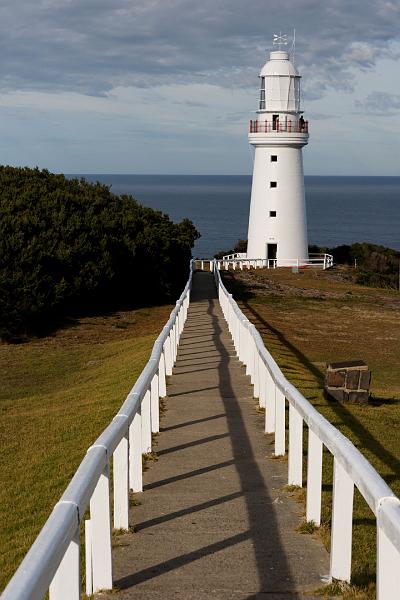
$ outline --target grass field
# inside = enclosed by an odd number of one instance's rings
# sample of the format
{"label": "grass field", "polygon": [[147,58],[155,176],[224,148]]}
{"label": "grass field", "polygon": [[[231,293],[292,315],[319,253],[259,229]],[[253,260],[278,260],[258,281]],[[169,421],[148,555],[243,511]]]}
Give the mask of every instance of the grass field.
{"label": "grass field", "polygon": [[[400,297],[399,292],[365,287],[349,283],[346,271],[324,271],[307,270],[296,275],[288,269],[256,270],[224,273],[225,282],[247,316],[257,326],[266,344],[286,376],[324,416],[350,438],[392,488],[400,496]],[[352,574],[355,587],[348,590],[348,597],[374,598],[376,529],[375,517],[356,491],[354,509]],[[372,370],[372,402],[369,406],[347,405],[327,401],[323,394],[323,381],[326,361],[364,359]],[[332,459],[327,451],[324,455],[323,494],[323,536],[328,544],[332,485]]]}
{"label": "grass field", "polygon": [[172,306],[163,306],[77,320],[49,337],[33,340],[23,345],[0,345],[0,436],[1,442],[0,465],[1,478],[0,497],[0,590],[4,587],[34,540],[85,454],[86,450],[109,422],[123,401],[148,359],[153,343],[169,316]]}

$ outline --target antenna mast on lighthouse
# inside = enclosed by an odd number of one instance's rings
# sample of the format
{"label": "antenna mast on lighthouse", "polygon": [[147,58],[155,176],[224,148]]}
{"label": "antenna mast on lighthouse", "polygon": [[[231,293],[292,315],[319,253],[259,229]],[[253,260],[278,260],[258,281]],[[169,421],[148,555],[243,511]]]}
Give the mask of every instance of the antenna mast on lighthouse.
{"label": "antenna mast on lighthouse", "polygon": [[293,31],[293,35],[292,48],[291,56],[293,64],[294,66],[295,64],[295,55],[296,37],[296,31],[294,27]]}

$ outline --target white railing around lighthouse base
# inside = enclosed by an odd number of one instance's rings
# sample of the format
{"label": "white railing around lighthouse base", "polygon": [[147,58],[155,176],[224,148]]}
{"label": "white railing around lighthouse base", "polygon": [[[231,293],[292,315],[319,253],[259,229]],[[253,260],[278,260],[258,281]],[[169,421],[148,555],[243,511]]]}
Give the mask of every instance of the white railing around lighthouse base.
{"label": "white railing around lighthouse base", "polygon": [[[129,491],[142,492],[142,455],[152,451],[152,433],[159,432],[159,399],[166,396],[166,376],[170,376],[175,363],[180,336],[186,319],[190,298],[194,265],[191,260],[189,279],[184,290],[161,333],[154,344],[150,359],[115,417],[90,448],[60,500],[55,506],[50,516],[15,574],[1,596],[1,600],[41,600],[49,590],[50,600],[79,600],[81,596],[80,555],[80,530],[86,510],[90,507],[90,520],[85,520],[85,544],[86,592],[88,596],[100,590],[109,590],[113,587],[111,522],[115,529],[128,530]],[[110,462],[112,458],[113,462],[112,486],[110,480]],[[113,488],[113,511],[111,512],[110,492]]]}
{"label": "white railing around lighthouse base", "polygon": [[303,486],[303,425],[308,428],[307,472],[306,481],[306,520],[320,526],[321,520],[322,465],[324,446],[334,457],[330,561],[330,579],[351,582],[352,525],[354,487],[356,486],[376,517],[377,523],[377,600],[391,600],[400,596],[400,501],[390,488],[356,447],[337,429],[323,417],[285,377],[263,343],[261,336],[255,327],[247,318],[224,286],[218,268],[213,268],[220,304],[231,334],[238,357],[245,365],[254,387],[254,395],[265,410],[265,433],[274,434],[274,456],[283,456],[286,452],[286,409],[288,404],[289,418],[288,445],[288,485]]}
{"label": "white railing around lighthouse base", "polygon": [[283,259],[272,258],[268,259],[256,258],[247,258],[246,253],[235,253],[224,256],[216,262],[218,269],[230,269],[228,268],[239,269],[261,268],[274,269],[279,267],[304,268],[318,268],[326,270],[333,266],[333,256],[329,254],[316,254],[310,253],[307,259],[297,259],[293,258]]}

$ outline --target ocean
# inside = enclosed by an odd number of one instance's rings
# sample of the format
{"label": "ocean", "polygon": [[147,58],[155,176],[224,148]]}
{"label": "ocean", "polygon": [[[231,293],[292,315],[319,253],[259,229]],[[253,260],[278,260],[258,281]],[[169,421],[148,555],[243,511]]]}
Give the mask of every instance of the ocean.
{"label": "ocean", "polygon": [[[196,243],[193,253],[195,257],[211,257],[218,251],[231,249],[238,239],[246,239],[251,187],[251,176],[134,175],[88,174],[82,176],[91,181],[99,181],[108,185],[115,194],[130,194],[140,203],[168,214],[176,222],[186,217],[192,220],[202,235]],[[309,244],[331,246],[359,242],[370,242],[400,250],[400,177],[351,177],[305,176]]]}

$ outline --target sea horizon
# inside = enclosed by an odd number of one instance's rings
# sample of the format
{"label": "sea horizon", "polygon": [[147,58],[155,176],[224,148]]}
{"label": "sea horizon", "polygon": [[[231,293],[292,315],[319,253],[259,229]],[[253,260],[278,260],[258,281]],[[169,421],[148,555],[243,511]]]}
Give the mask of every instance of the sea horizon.
{"label": "sea horizon", "polygon": [[[252,177],[252,173],[248,174],[228,174],[224,173],[214,174],[209,174],[205,173],[199,174],[194,173],[190,174],[170,173],[129,173],[107,172],[74,173],[70,173],[59,171],[58,174],[63,174],[67,177],[106,176],[120,176],[149,177],[153,176],[158,177],[240,177],[238,178],[247,177]],[[400,178],[400,175],[324,175],[304,174],[305,178],[350,178]]]}
{"label": "sea horizon", "polygon": [[[187,218],[191,219],[201,234],[201,238],[196,241],[193,253],[196,257],[212,257],[216,252],[231,249],[239,239],[246,239],[250,201],[252,175],[199,175],[83,173],[65,175],[69,177],[83,177],[92,182],[98,181],[110,186],[114,194],[130,194],[141,204],[166,213],[175,222]],[[347,244],[368,242],[400,250],[400,176],[350,175],[305,175],[305,187],[309,244],[330,247]]]}

